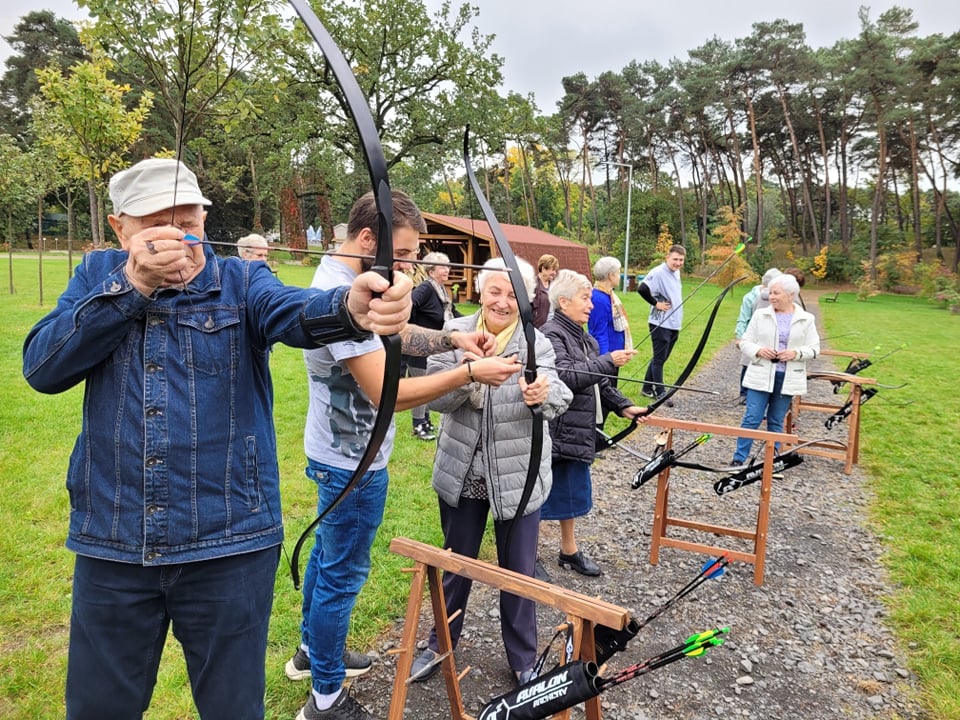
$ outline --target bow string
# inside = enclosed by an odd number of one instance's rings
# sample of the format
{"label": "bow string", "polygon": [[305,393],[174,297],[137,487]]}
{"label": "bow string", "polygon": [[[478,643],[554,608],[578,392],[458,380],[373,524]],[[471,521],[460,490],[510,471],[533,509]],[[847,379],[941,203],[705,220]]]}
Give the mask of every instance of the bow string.
{"label": "bow string", "polygon": [[[744,275],[730,282],[721,292],[715,301],[710,315],[696,347],[686,365],[669,391],[660,396],[648,406],[646,416],[650,415],[666,402],[680,389],[694,371],[705,349],[713,325],[723,300],[730,291],[738,284],[750,276]],[[639,423],[634,421],[623,430],[611,437],[600,435],[603,445],[607,447],[613,446],[637,429]]]}

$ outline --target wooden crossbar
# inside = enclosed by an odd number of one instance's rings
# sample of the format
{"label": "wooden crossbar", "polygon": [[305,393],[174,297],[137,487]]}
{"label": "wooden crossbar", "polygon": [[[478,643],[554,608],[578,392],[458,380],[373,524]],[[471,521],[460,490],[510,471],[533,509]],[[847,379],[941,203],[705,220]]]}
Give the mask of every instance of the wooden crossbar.
{"label": "wooden crossbar", "polygon": [[[465,710],[459,685],[464,674],[457,673],[441,580],[440,571],[451,572],[500,590],[512,593],[558,609],[565,613],[573,628],[573,659],[595,660],[594,628],[601,624],[616,630],[625,628],[630,619],[630,611],[595,597],[588,596],[532,578],[498,566],[399,536],[391,541],[390,551],[414,560],[413,576],[398,660],[388,720],[403,720],[410,672],[414,658],[420,613],[425,586],[429,589],[441,661],[440,665],[450,703],[452,720],[474,720]],[[601,720],[601,707],[598,695],[584,703],[586,720]],[[570,709],[552,716],[558,720],[569,720]]]}

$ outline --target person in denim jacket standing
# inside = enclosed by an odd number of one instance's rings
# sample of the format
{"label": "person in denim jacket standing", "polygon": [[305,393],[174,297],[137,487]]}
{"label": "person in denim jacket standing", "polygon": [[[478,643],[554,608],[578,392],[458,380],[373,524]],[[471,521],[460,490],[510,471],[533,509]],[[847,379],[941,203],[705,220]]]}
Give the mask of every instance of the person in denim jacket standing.
{"label": "person in denim jacket standing", "polygon": [[[196,706],[202,718],[264,718],[266,634],[283,531],[268,357],[274,343],[304,347],[401,331],[410,312],[410,280],[398,276],[394,286],[370,272],[349,286],[322,291],[283,286],[265,264],[215,256],[203,242],[207,201],[190,169],[174,159],[147,159],[115,175],[109,184],[114,213],[108,219],[123,248],[86,253],[55,308],[27,334],[22,367],[29,385],[44,393],[60,393],[82,382],[85,386],[82,426],[67,468],[70,515],[67,547],[76,552],[66,688],[67,720],[141,717],[149,705],[165,640],[171,624],[184,652]],[[382,299],[372,300],[372,291],[385,291]]]}

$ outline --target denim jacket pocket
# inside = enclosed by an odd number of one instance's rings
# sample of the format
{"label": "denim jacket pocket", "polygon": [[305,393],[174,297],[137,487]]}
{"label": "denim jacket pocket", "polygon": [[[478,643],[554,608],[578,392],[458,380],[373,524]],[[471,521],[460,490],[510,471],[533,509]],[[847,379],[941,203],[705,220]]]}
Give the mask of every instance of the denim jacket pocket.
{"label": "denim jacket pocket", "polygon": [[177,318],[183,355],[188,366],[205,374],[216,375],[236,365],[237,359],[240,317],[238,307],[216,307],[210,308],[198,307],[188,312],[181,313]]}

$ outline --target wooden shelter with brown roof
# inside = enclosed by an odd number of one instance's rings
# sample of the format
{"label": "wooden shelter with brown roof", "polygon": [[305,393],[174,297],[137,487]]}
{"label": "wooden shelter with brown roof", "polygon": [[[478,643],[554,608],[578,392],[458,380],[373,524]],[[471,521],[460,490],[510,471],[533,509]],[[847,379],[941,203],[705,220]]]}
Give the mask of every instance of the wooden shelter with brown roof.
{"label": "wooden shelter with brown roof", "polygon": [[[485,220],[457,217],[424,212],[423,216],[428,230],[420,236],[428,251],[439,251],[449,256],[451,262],[480,265],[492,257],[500,257],[489,225]],[[527,261],[535,268],[540,257],[544,254],[551,254],[558,258],[561,268],[567,268],[583,274],[592,281],[591,266],[587,247],[529,226],[501,223],[501,227],[515,255]],[[459,284],[461,300],[476,301],[477,292],[473,282],[478,271],[470,268],[451,268],[448,285]]]}

